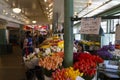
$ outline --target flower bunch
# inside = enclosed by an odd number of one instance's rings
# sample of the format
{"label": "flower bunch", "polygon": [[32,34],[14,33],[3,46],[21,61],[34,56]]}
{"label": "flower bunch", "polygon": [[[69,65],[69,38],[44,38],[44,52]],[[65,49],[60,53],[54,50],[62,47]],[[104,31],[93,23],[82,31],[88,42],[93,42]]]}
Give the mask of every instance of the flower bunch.
{"label": "flower bunch", "polygon": [[104,62],[103,61],[103,59],[98,56],[89,54],[87,53],[81,53],[78,58],[78,60],[74,65],[74,69],[80,69],[78,70],[84,74],[84,76],[90,76],[91,77],[95,75],[96,71],[97,64]]}
{"label": "flower bunch", "polygon": [[39,62],[39,66],[43,66],[42,67],[47,69],[48,70],[54,70],[60,67],[61,65],[62,67],[63,58],[60,56],[63,55],[62,51],[61,53],[57,53],[59,54],[55,53],[55,55],[47,56],[46,56],[42,58],[40,58]]}
{"label": "flower bunch", "polygon": [[110,45],[106,45],[104,46],[99,50],[97,51],[97,55],[98,55],[104,59],[106,60],[111,59],[113,58],[113,54],[110,54],[112,53],[110,52],[115,50],[115,46],[110,43],[108,44]]}
{"label": "flower bunch", "polygon": [[100,46],[100,43],[99,42],[91,41],[85,41],[83,40],[80,42],[88,46],[94,45],[99,46]]}
{"label": "flower bunch", "polygon": [[79,61],[78,60],[79,54],[82,54],[79,52],[74,52],[73,55],[73,62]]}
{"label": "flower bunch", "polygon": [[68,67],[70,68],[64,68],[60,70],[61,69],[59,69],[52,73],[54,74],[52,74],[53,80],[76,80],[77,75],[78,76],[82,76],[83,74],[84,73],[80,73],[79,70],[74,70],[73,67]]}

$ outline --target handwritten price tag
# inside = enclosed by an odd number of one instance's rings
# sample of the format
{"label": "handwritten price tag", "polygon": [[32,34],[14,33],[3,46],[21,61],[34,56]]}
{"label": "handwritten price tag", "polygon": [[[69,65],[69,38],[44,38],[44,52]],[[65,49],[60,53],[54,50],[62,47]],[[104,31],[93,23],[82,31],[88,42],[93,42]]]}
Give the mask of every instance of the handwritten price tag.
{"label": "handwritten price tag", "polygon": [[101,21],[101,18],[82,18],[81,21],[81,28],[80,33],[83,34],[99,34],[100,25]]}

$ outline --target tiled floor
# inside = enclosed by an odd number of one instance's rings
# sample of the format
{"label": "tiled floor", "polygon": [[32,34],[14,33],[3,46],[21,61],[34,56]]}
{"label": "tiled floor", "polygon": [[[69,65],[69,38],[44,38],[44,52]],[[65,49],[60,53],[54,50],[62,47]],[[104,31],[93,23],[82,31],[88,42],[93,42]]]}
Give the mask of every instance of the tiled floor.
{"label": "tiled floor", "polygon": [[25,80],[25,69],[23,64],[22,63],[21,49],[17,46],[13,46],[13,53],[4,55],[0,55],[0,80]]}

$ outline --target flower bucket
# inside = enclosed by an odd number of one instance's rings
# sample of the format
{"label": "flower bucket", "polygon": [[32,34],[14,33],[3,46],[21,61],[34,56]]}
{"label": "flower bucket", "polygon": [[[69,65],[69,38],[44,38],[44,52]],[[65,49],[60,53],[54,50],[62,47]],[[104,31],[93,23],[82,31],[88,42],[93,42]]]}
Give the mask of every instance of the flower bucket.
{"label": "flower bucket", "polygon": [[44,76],[45,74],[47,77],[51,77],[52,75],[53,70],[48,70],[44,68],[43,69]]}
{"label": "flower bucket", "polygon": [[109,60],[104,60],[103,64],[105,65],[109,64]]}
{"label": "flower bucket", "polygon": [[93,80],[97,80],[97,72],[96,75],[91,79]]}
{"label": "flower bucket", "polygon": [[110,64],[109,63],[109,60],[104,60],[103,64],[106,69],[106,65]]}
{"label": "flower bucket", "polygon": [[44,79],[47,80],[52,80],[52,78],[45,75],[44,74]]}

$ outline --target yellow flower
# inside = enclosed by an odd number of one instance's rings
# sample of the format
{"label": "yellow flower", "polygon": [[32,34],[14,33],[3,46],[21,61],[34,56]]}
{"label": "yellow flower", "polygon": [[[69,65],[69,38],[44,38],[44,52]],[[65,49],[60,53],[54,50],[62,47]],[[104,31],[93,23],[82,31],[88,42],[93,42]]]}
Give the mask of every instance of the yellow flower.
{"label": "yellow flower", "polygon": [[58,41],[58,47],[63,48],[64,48],[64,41],[60,41],[59,43]]}
{"label": "yellow flower", "polygon": [[46,48],[49,48],[51,46],[49,45],[44,45],[39,48],[44,48],[42,49]]}
{"label": "yellow flower", "polygon": [[66,74],[65,72],[66,77],[71,79],[72,80],[76,80],[77,75],[78,76],[82,76],[83,74],[84,73],[80,73],[79,70],[74,70],[71,66],[70,68],[66,68]]}

